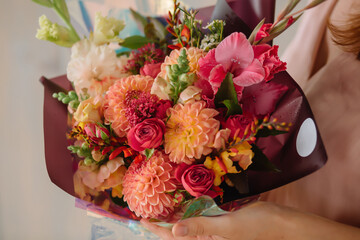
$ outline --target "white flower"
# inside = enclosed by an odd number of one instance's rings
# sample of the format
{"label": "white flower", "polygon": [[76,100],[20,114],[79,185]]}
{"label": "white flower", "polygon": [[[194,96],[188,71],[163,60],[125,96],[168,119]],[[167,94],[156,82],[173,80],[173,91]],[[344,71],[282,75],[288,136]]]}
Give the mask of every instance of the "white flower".
{"label": "white flower", "polygon": [[76,35],[67,28],[56,23],[52,23],[45,15],[42,15],[39,19],[39,24],[40,28],[37,32],[36,37],[37,38],[41,40],[47,40],[64,47],[70,47],[76,42],[79,40]]}
{"label": "white flower", "polygon": [[127,76],[123,70],[123,60],[117,58],[115,51],[106,45],[98,46],[88,39],[84,39],[74,44],[71,50],[71,59],[67,68],[67,77],[74,84],[76,93],[82,96],[87,95],[91,97],[105,93],[110,86],[119,78]]}
{"label": "white flower", "polygon": [[125,25],[124,21],[120,20],[110,17],[104,17],[98,12],[97,11],[95,18],[94,35],[93,33],[94,42],[98,45],[99,45],[111,42],[116,42],[120,43],[124,41],[122,39],[118,37],[120,31],[124,29]]}

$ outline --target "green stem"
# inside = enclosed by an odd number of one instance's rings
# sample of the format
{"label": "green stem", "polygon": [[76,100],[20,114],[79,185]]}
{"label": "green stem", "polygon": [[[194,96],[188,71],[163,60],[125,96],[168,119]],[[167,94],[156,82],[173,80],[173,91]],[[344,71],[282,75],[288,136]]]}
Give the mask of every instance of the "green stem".
{"label": "green stem", "polygon": [[76,31],[70,22],[69,19],[67,19],[61,11],[55,6],[53,6],[53,7],[55,11],[68,27],[72,33],[73,33],[77,40],[78,41],[80,41],[80,38]]}

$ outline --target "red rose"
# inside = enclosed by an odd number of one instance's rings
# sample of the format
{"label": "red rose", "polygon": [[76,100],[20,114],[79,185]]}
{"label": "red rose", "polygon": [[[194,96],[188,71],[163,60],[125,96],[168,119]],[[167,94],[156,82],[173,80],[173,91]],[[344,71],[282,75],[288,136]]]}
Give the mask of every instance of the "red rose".
{"label": "red rose", "polygon": [[142,151],[146,149],[157,148],[161,144],[165,130],[165,125],[163,121],[159,119],[155,118],[151,118],[143,121],[131,128],[127,135],[129,145],[136,151]]}
{"label": "red rose", "polygon": [[183,172],[181,178],[181,182],[185,189],[190,194],[195,197],[199,197],[203,195],[208,195],[213,198],[219,195],[215,191],[211,190],[214,183],[215,176],[214,171],[207,169],[204,165],[201,164],[197,165],[179,165],[180,168],[178,172],[179,173],[186,168]]}
{"label": "red rose", "polygon": [[281,61],[278,56],[278,47],[277,45],[271,46],[267,44],[259,44],[261,45],[257,45],[253,46],[254,53],[254,57],[258,59],[262,64],[265,71],[265,75],[264,79],[266,82],[271,80],[274,76],[275,73],[286,70],[286,63]]}

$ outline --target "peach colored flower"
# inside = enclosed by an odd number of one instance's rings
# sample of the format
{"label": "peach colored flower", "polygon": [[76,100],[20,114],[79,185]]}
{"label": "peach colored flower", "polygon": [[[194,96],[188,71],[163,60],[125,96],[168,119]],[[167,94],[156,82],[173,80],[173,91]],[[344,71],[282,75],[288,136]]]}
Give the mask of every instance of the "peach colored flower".
{"label": "peach colored flower", "polygon": [[231,130],[226,128],[227,129],[221,129],[221,130],[217,132],[214,142],[213,147],[217,150],[225,149],[226,145],[227,142],[231,132]]}
{"label": "peach colored flower", "polygon": [[79,167],[76,174],[78,175],[84,185],[89,188],[98,191],[103,191],[121,185],[126,171],[124,164],[123,158],[119,157],[114,159],[107,162],[99,167],[95,164],[88,166],[84,165],[81,160],[80,164],[79,162]]}
{"label": "peach colored flower", "polygon": [[126,116],[126,111],[127,105],[125,100],[128,92],[135,91],[146,92],[150,92],[153,82],[153,78],[148,76],[134,75],[119,80],[115,82],[113,86],[109,89],[105,96],[104,113],[105,121],[112,124],[112,127],[117,135],[121,137],[126,136],[126,133],[130,130],[130,126]]}
{"label": "peach colored flower", "polygon": [[124,177],[123,182],[124,190],[123,188],[124,199],[128,204],[129,208],[138,216],[145,218],[165,218],[172,214],[174,210],[175,202],[173,201],[173,197],[170,193],[176,191],[176,182],[173,174],[174,170],[172,165],[169,161],[168,156],[157,150],[149,160],[138,163],[133,162],[130,166]]}
{"label": "peach colored flower", "polygon": [[190,164],[196,159],[200,159],[202,155],[206,155],[211,153],[215,138],[220,126],[220,122],[212,117],[218,115],[217,111],[209,108],[205,108],[206,104],[203,100],[196,102],[188,102],[183,105],[178,103],[174,107],[167,110],[167,115],[169,118],[166,125],[165,139],[164,143],[165,151],[168,154],[171,161],[176,163],[180,163],[184,162]]}
{"label": "peach colored flower", "polygon": [[103,101],[102,97],[98,96],[96,97],[91,97],[81,102],[73,116],[76,121],[78,122],[82,122],[86,123],[89,122],[93,123],[102,122],[102,105]]}
{"label": "peach colored flower", "polygon": [[[177,64],[178,58],[182,49],[174,50],[165,59],[161,66],[161,70],[155,79],[155,81],[151,90],[151,93],[157,95],[161,99],[169,100],[170,86],[166,68],[170,65]],[[192,47],[186,49],[187,58],[189,61],[189,65],[190,69],[189,73],[197,73],[199,70],[199,59],[205,56],[206,52],[201,49]]]}

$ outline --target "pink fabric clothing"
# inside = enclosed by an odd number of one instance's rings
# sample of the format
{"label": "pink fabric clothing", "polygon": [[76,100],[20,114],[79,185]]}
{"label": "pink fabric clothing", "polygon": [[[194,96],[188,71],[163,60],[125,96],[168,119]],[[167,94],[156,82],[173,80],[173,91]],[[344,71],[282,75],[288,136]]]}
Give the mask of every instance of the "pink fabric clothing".
{"label": "pink fabric clothing", "polygon": [[[326,27],[327,20],[338,3],[334,0],[329,1],[306,13],[295,39],[286,53],[286,60],[288,64],[288,71],[303,89],[310,103],[328,154],[328,162],[322,169],[302,179],[264,194],[264,199],[312,213],[340,222],[360,227],[360,187],[356,184],[360,184],[360,68],[360,63],[354,54],[342,52],[339,48],[330,42],[329,32]],[[325,54],[326,58],[319,58],[319,54]]]}

